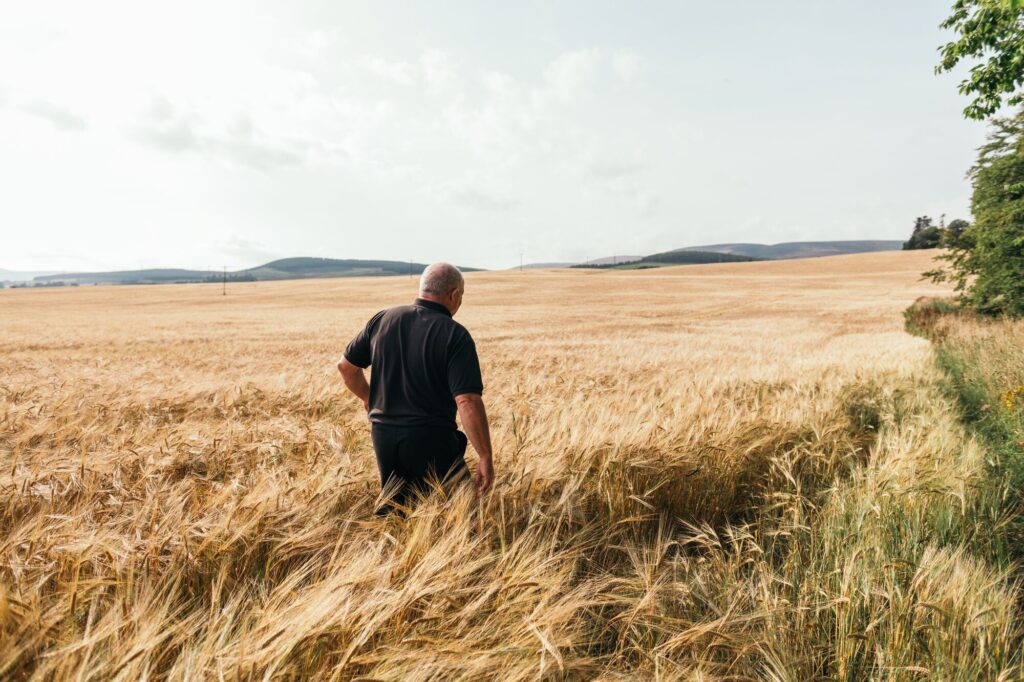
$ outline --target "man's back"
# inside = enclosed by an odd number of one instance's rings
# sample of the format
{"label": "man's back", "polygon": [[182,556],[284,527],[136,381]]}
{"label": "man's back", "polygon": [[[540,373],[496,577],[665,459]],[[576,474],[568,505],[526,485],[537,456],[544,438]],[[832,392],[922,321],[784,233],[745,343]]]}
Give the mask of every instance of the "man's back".
{"label": "man's back", "polygon": [[[475,345],[468,331],[451,318],[462,306],[465,283],[461,272],[453,265],[441,262],[429,265],[421,275],[419,296],[411,306],[400,306],[378,312],[350,342],[337,366],[349,390],[362,401],[371,422],[371,437],[381,478],[382,491],[391,501],[378,508],[377,514],[405,506],[410,490],[424,488],[432,471],[442,479],[455,480],[467,470],[463,456],[470,441],[479,457],[474,480],[478,496],[489,490],[494,478],[492,449],[486,411],[481,395],[483,387]],[[466,433],[458,431],[454,420],[457,411]],[[366,382],[365,367],[372,366],[370,383]],[[398,480],[397,488],[389,489],[391,480]]]}
{"label": "man's back", "polygon": [[373,423],[396,426],[443,426],[455,429],[456,404],[454,398],[463,393],[482,393],[483,388],[478,358],[473,340],[468,331],[454,319],[444,305],[417,297],[415,304],[395,307],[376,313],[345,349],[345,356],[349,362],[361,368],[371,367],[369,403],[369,419]]}

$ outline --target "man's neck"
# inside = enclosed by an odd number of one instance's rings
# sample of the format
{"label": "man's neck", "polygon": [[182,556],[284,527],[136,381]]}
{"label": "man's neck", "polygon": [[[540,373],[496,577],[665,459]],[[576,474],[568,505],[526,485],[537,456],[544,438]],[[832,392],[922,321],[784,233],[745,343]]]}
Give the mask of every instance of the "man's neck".
{"label": "man's neck", "polygon": [[452,315],[451,309],[441,300],[434,296],[423,292],[418,292],[418,298],[427,301],[434,303],[443,307],[448,311],[449,315]]}
{"label": "man's neck", "polygon": [[439,299],[432,294],[421,291],[418,294],[418,298],[440,304],[441,305],[446,305],[443,301]]}

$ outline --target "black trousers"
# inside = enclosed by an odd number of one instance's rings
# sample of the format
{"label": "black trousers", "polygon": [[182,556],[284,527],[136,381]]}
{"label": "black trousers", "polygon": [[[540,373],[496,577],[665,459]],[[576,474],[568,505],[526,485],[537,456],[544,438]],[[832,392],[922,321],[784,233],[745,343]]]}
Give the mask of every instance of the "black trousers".
{"label": "black trousers", "polygon": [[448,427],[404,427],[372,423],[371,436],[377,460],[382,488],[388,490],[390,481],[394,478],[398,488],[376,512],[378,516],[386,515],[399,506],[407,506],[413,498],[415,489],[427,493],[430,488],[428,481],[431,476],[442,482],[453,482],[468,474],[464,456],[468,441],[464,433]]}

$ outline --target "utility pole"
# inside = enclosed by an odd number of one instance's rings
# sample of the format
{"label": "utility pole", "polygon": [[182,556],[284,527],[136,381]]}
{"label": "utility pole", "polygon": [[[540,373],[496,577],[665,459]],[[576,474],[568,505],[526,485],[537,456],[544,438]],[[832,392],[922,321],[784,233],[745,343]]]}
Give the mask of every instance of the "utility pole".
{"label": "utility pole", "polygon": [[223,273],[222,286],[223,284],[222,295],[226,297],[226,266],[224,266],[223,269]]}
{"label": "utility pole", "polygon": [[523,250],[520,250],[520,267],[519,269],[521,273],[523,270]]}

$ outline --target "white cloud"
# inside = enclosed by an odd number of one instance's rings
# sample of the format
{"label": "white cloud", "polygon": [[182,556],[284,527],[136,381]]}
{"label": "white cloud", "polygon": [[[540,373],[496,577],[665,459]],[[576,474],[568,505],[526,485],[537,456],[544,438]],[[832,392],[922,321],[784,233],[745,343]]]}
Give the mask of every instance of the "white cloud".
{"label": "white cloud", "polygon": [[646,163],[638,159],[602,159],[589,162],[584,171],[585,175],[591,178],[600,180],[617,178],[639,173],[649,168]]}
{"label": "white cloud", "polygon": [[480,104],[465,97],[459,97],[449,104],[444,113],[447,130],[454,140],[467,146],[473,155],[490,163],[505,162],[523,152],[524,147],[517,144],[516,140],[522,139],[523,119],[516,113],[521,105],[512,99],[495,102],[486,101]]}
{"label": "white cloud", "polygon": [[661,200],[657,192],[647,186],[647,177],[652,169],[644,154],[637,150],[630,154],[610,155],[601,148],[609,146],[597,144],[596,149],[581,166],[581,173],[584,180],[604,195],[624,198],[642,217],[649,217],[654,214]]}
{"label": "white cloud", "polygon": [[599,49],[591,48],[562,53],[547,66],[543,75],[544,86],[534,92],[533,97],[536,104],[542,106],[552,99],[565,103],[572,101],[578,93],[594,81],[601,57]]}
{"label": "white cloud", "polygon": [[44,100],[33,100],[19,105],[20,110],[48,121],[59,129],[66,131],[82,131],[88,126],[85,118],[69,109]]}
{"label": "white cloud", "polygon": [[[21,226],[5,245],[6,267],[35,267],[28,255],[62,243],[75,253],[110,254],[111,267],[153,251],[152,240],[133,239],[142,224],[167,237],[159,251],[190,255],[199,243],[221,260],[220,243],[234,233],[236,250],[278,247],[284,254],[357,248],[367,257],[385,256],[398,247],[426,260],[434,246],[424,233],[466,230],[458,245],[467,264],[502,263],[487,240],[472,237],[482,224],[500,226],[509,239],[532,238],[554,260],[574,243],[609,244],[633,218],[643,239],[680,240],[678,214],[693,221],[693,240],[787,239],[778,225],[798,224],[863,236],[899,236],[914,206],[940,206],[952,216],[966,213],[970,189],[951,168],[966,168],[984,132],[956,115],[963,104],[948,80],[927,78],[933,24],[885,22],[881,45],[922,45],[917,62],[885,49],[845,64],[841,49],[808,58],[797,37],[808,32],[799,22],[780,25],[788,40],[755,31],[740,46],[704,30],[728,25],[718,5],[662,6],[640,35],[626,4],[604,12],[599,26],[584,2],[552,13],[527,4],[504,7],[500,25],[483,36],[471,27],[494,24],[494,10],[485,5],[408,5],[397,20],[392,10],[373,3],[254,3],[241,13],[234,4],[185,0],[171,5],[102,0],[101,5],[61,0],[11,4],[0,32],[0,175],[12,190],[0,205],[0,224]],[[877,39],[880,25],[865,20],[863,27],[836,21],[838,39]],[[828,141],[835,173],[819,173],[822,141]],[[815,199],[795,206],[787,189],[797,183]],[[743,223],[753,206],[766,217],[763,226]],[[857,106],[870,100],[891,102],[885,113]],[[850,75],[841,86],[823,76],[838,70]],[[883,79],[873,77],[879,66],[899,62]],[[831,215],[850,216],[848,225],[828,224]]]}
{"label": "white cloud", "polygon": [[420,56],[420,66],[423,73],[424,81],[428,89],[433,92],[440,92],[454,85],[457,78],[457,69],[445,52],[435,49],[429,49]]}
{"label": "white cloud", "polygon": [[495,71],[490,71],[485,73],[481,77],[481,81],[490,92],[496,94],[501,94],[507,92],[512,82],[512,78],[507,74]]}
{"label": "white cloud", "polygon": [[252,267],[277,259],[280,255],[261,242],[242,238],[233,232],[228,238],[216,246],[217,250],[222,254],[228,257],[233,264],[237,265],[241,264],[245,266]]}
{"label": "white cloud", "polygon": [[415,81],[415,70],[412,64],[402,61],[391,61],[376,55],[364,55],[355,61],[356,65],[377,76],[402,86],[411,86]]}
{"label": "white cloud", "polygon": [[495,213],[504,213],[514,209],[521,204],[518,200],[491,189],[472,183],[451,183],[430,189],[429,193],[442,201],[454,205],[479,211]]}
{"label": "white cloud", "polygon": [[656,192],[649,190],[641,190],[639,193],[634,195],[634,200],[641,216],[649,218],[653,216],[661,203],[661,196]]}
{"label": "white cloud", "polygon": [[486,70],[479,74],[478,81],[483,87],[482,97],[475,97],[462,93],[452,98],[444,112],[444,119],[451,134],[468,145],[476,156],[490,163],[513,164],[530,157],[550,159],[554,156],[558,164],[579,151],[574,149],[579,132],[571,111],[576,99],[590,89],[599,78],[602,61],[599,49],[590,48],[560,53],[548,63],[536,79],[517,80],[502,71]]}
{"label": "white cloud", "polygon": [[661,202],[661,197],[657,192],[635,178],[622,175],[618,175],[604,178],[595,185],[602,194],[619,197],[627,201],[640,216],[647,218],[652,217],[656,212]]}
{"label": "white cloud", "polygon": [[197,114],[189,112],[180,112],[165,98],[157,98],[153,103],[149,113],[135,127],[135,137],[144,143],[164,151],[173,152],[193,152],[229,161],[239,165],[260,169],[294,165],[303,162],[311,146],[303,141],[275,139],[259,130],[247,114],[238,114],[226,126],[212,126]]}
{"label": "white cloud", "polygon": [[619,52],[614,55],[612,59],[612,65],[614,73],[624,82],[629,82],[633,80],[640,66],[640,60],[639,56],[631,52]]}

